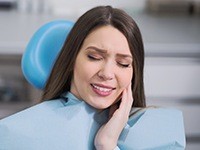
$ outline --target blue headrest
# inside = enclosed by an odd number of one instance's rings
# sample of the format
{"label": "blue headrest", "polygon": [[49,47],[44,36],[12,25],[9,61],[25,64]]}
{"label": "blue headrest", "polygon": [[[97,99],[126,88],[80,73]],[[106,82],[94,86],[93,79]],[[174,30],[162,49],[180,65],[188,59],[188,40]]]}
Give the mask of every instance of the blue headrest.
{"label": "blue headrest", "polygon": [[73,26],[73,22],[62,20],[58,20],[60,21],[53,21],[48,23],[44,25],[36,31],[36,32],[32,37],[28,44],[22,57],[22,63],[21,61],[22,70],[23,74],[30,84],[39,89],[43,89],[48,78],[51,70],[56,59],[61,49],[68,34]]}

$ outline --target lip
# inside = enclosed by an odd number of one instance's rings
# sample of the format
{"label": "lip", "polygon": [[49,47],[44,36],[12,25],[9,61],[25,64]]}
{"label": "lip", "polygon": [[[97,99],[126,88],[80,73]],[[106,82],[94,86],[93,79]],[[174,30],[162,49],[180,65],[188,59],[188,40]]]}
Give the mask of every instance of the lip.
{"label": "lip", "polygon": [[113,87],[101,84],[91,84],[92,90],[98,95],[103,97],[108,96],[109,96],[113,91],[114,90],[117,88],[113,88]]}
{"label": "lip", "polygon": [[113,87],[101,84],[95,83],[90,85],[95,85],[103,88],[112,89],[116,89]]}

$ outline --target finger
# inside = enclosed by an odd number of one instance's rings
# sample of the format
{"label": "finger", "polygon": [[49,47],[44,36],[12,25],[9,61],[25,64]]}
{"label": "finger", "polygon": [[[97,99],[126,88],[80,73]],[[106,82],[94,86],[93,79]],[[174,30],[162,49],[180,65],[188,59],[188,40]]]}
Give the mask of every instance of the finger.
{"label": "finger", "polygon": [[122,97],[122,101],[120,105],[120,106],[121,111],[125,111],[124,112],[127,116],[129,114],[132,107],[133,99],[132,95],[131,84],[123,91]]}
{"label": "finger", "polygon": [[128,99],[129,105],[127,105],[131,108],[130,109],[132,108],[133,100],[134,100],[133,97],[132,88],[131,84],[129,84],[128,91]]}

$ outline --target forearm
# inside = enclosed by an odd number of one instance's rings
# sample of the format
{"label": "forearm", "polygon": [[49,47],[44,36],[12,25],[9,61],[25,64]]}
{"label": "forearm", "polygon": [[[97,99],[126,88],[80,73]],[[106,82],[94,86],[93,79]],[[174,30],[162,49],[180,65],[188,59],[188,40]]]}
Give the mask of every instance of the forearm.
{"label": "forearm", "polygon": [[106,135],[102,135],[101,133],[98,133],[95,140],[95,144],[96,150],[114,150],[117,145],[117,139],[118,139],[117,137],[116,140],[112,140],[116,138],[108,138]]}

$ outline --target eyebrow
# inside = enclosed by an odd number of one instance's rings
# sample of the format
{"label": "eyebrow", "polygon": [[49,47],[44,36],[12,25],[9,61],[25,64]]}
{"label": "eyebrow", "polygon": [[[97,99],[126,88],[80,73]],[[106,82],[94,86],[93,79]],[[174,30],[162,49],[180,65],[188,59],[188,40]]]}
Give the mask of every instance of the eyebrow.
{"label": "eyebrow", "polygon": [[[100,53],[105,54],[107,53],[107,50],[101,49],[94,46],[90,46],[85,49],[87,50],[88,49],[92,49]],[[127,58],[127,57],[132,59],[132,56],[128,54],[117,54],[117,56]]]}
{"label": "eyebrow", "polygon": [[103,49],[98,48],[93,46],[90,46],[85,49],[87,50],[88,49],[92,49],[100,53],[104,53],[103,54],[107,53],[107,51]]}

